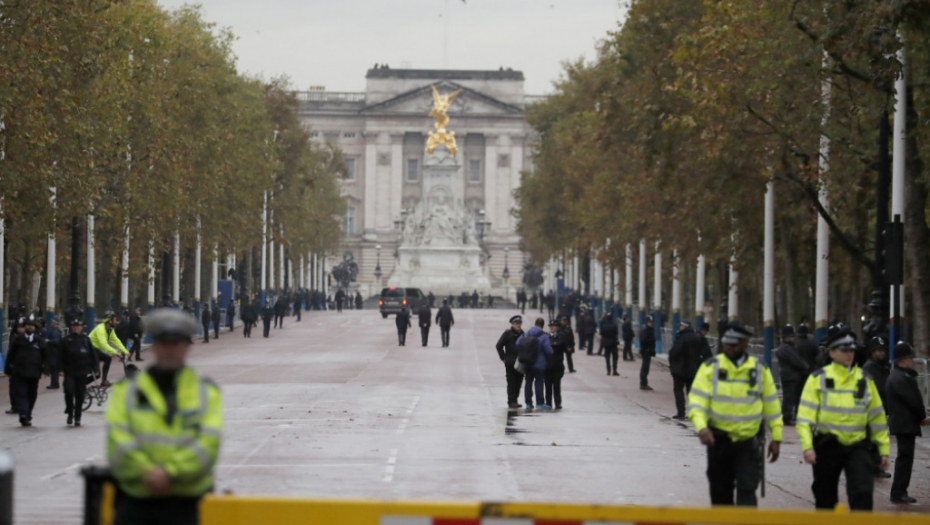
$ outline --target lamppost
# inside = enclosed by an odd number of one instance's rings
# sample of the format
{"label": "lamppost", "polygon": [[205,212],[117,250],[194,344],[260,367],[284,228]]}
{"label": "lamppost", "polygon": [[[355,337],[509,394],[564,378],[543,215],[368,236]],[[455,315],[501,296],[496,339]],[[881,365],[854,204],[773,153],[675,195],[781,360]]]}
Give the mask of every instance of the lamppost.
{"label": "lamppost", "polygon": [[509,302],[510,299],[509,294],[509,283],[510,273],[508,263],[509,247],[504,247],[505,259],[505,265],[502,274],[505,284],[505,290],[506,298]]}
{"label": "lamppost", "polygon": [[376,245],[377,257],[376,267],[374,272],[374,276],[379,286],[381,285],[381,278],[383,274],[380,264],[380,254],[382,249],[381,245]]}

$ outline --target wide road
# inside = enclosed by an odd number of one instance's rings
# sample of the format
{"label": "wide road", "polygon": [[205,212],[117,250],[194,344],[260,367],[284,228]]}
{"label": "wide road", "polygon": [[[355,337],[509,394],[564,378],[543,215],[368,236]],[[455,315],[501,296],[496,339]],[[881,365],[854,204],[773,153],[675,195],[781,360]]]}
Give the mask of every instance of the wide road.
{"label": "wide road", "polygon": [[[580,502],[651,505],[707,506],[706,458],[691,425],[670,420],[674,410],[670,377],[666,368],[654,367],[651,379],[655,392],[638,390],[638,363],[621,363],[621,377],[606,376],[603,358],[575,354],[578,373],[566,375],[563,384],[564,410],[539,412],[507,410],[503,369],[493,346],[513,311],[456,310],[450,348],[440,348],[438,328],[433,329],[429,347],[421,347],[416,328],[408,333],[408,347],[397,347],[393,317],[384,321],[376,311],[318,312],[304,315],[302,323],[288,317],[286,326],[265,340],[258,329],[252,339],[242,339],[241,330],[193,348],[190,364],[222,384],[226,427],[217,479],[217,490],[237,493],[300,496]],[[78,523],[82,502],[82,483],[76,469],[87,462],[101,462],[104,455],[104,408],[95,406],[84,418],[84,428],[66,428],[61,391],[46,391],[42,381],[33,428],[20,428],[14,416],[0,418],[0,445],[16,458],[16,515],[18,524]],[[772,508],[812,508],[811,471],[803,462],[795,431],[787,428],[782,460],[768,468],[768,494],[760,506]],[[905,510],[930,511],[927,446],[920,442],[911,493],[923,503]],[[888,503],[890,480],[877,481],[876,508],[902,510]],[[5,402],[7,384],[0,382]]]}

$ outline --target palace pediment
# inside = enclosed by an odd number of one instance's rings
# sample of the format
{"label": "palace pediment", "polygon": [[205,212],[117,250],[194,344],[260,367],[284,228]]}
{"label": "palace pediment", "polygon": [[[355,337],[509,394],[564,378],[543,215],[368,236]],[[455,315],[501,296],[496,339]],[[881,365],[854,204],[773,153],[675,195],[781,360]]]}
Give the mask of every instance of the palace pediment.
{"label": "palace pediment", "polygon": [[[491,96],[447,80],[443,80],[434,84],[440,93],[445,94],[460,90],[460,94],[454,101],[448,111],[454,122],[456,117],[499,117],[522,118],[524,113],[521,107],[503,102]],[[359,113],[365,115],[389,115],[427,117],[434,104],[431,86],[432,84],[428,83],[416,89],[411,90],[376,104],[368,105],[361,109]]]}

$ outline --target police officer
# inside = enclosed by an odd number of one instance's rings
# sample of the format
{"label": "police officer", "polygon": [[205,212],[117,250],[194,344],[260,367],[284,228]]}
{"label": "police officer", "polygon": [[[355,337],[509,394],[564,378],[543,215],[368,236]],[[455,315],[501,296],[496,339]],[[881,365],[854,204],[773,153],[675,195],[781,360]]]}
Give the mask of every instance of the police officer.
{"label": "police officer", "polygon": [[27,427],[32,425],[32,413],[37,397],[38,384],[48,361],[47,349],[44,339],[36,332],[37,320],[33,314],[24,320],[24,333],[18,336],[11,342],[7,360],[5,374],[14,376],[14,407],[19,415],[20,424]]}
{"label": "police officer", "polygon": [[769,461],[774,462],[779,458],[783,424],[776,386],[771,371],[757,358],[746,353],[751,332],[735,323],[731,323],[721,332],[722,353],[704,362],[699,369],[692,385],[689,397],[690,419],[694,424],[702,444],[707,446],[708,464],[707,475],[709,480],[712,505],[734,505],[734,484],[736,491],[735,504],[742,506],[757,506],[756,491],[760,481],[761,446],[765,438],[763,420],[768,424],[772,437],[768,450]]}
{"label": "police officer", "polygon": [[107,450],[108,459],[118,490],[115,502],[114,525],[150,524],[155,525],[193,525],[199,522],[199,501],[214,488],[213,472],[219,451],[223,421],[220,390],[215,384],[184,364],[197,325],[191,317],[172,309],[158,309],[149,314],[145,327],[153,341],[151,349],[155,362],[153,366],[118,384],[110,397],[106,415],[108,427]]}
{"label": "police officer", "polygon": [[824,344],[832,362],[812,374],[807,380],[801,398],[797,422],[797,431],[803,448],[805,461],[813,465],[814,482],[812,487],[817,509],[833,509],[838,501],[838,483],[841,472],[845,472],[849,507],[854,510],[873,510],[874,473],[869,440],[878,447],[881,458],[881,470],[888,471],[890,447],[886,417],[876,385],[854,362],[857,347],[855,336],[848,326],[839,323],[830,327]]}
{"label": "police officer", "polygon": [[210,325],[212,318],[212,316],[209,303],[204,303],[203,308],[201,315],[201,325],[203,333],[203,343],[209,343],[210,337]]}
{"label": "police officer", "polygon": [[427,301],[424,299],[418,310],[418,325],[421,331],[422,346],[426,347],[428,343],[429,333],[431,325],[431,312]]}
{"label": "police officer", "polygon": [[272,319],[273,319],[275,315],[275,311],[270,305],[266,303],[261,310],[261,316],[263,324],[263,336],[268,339],[270,332]]}
{"label": "police officer", "polygon": [[115,332],[115,327],[117,323],[117,315],[112,311],[107,311],[103,322],[96,326],[90,333],[90,339],[92,344],[98,353],[98,357],[103,365],[102,376],[102,387],[110,386],[107,377],[114,356],[121,358],[128,356],[129,353],[117,336]]}
{"label": "police officer", "polygon": [[397,330],[399,346],[405,346],[407,330],[412,326],[408,308],[405,305],[396,316],[395,322]]}
{"label": "police officer", "polygon": [[[221,313],[221,309],[218,302],[214,302],[213,307],[211,320],[213,324],[214,334],[214,339],[218,339],[220,331],[220,327],[222,319]],[[283,316],[282,318],[282,328],[283,326]]]}
{"label": "police officer", "polygon": [[[9,354],[7,354],[4,367],[4,372],[8,377],[8,390],[11,408],[4,413],[8,415],[18,415],[16,375],[12,375],[12,367],[9,358]],[[14,341],[20,336],[25,333],[25,317],[17,317],[12,324],[9,342],[11,348]]]}
{"label": "police officer", "polygon": [[442,344],[443,347],[448,347],[450,343],[450,334],[451,328],[454,324],[454,318],[452,310],[448,303],[448,301],[444,300],[442,305],[437,312],[435,320],[440,327]]}
{"label": "police officer", "polygon": [[518,315],[510,318],[510,328],[503,332],[496,345],[496,349],[500,359],[505,364],[505,369],[507,388],[508,408],[519,408],[522,406],[518,402],[520,392],[523,379],[523,375],[514,368],[518,357],[518,350],[516,346],[516,341],[523,335],[522,324],[522,317]]}
{"label": "police officer", "polygon": [[62,333],[60,328],[58,319],[52,318],[46,331],[45,336],[45,341],[48,351],[49,374],[51,379],[49,384],[45,389],[59,389],[60,385],[59,376],[61,372],[61,364],[58,358],[58,349],[62,339]]}
{"label": "police officer", "polygon": [[135,356],[135,361],[140,362],[144,360],[141,357],[141,352],[143,329],[142,316],[142,312],[140,308],[135,308],[134,312],[130,318],[130,324],[129,331],[132,344],[129,352]]}
{"label": "police officer", "polygon": [[559,338],[564,347],[564,351],[569,373],[575,373],[572,357],[575,351],[575,337],[570,322],[570,318],[566,316],[561,316],[560,321]]}
{"label": "police officer", "polygon": [[[863,372],[872,379],[875,384],[884,407],[886,407],[886,414],[890,417],[890,411],[886,399],[886,386],[891,370],[891,364],[888,358],[888,344],[883,336],[876,336],[869,341],[868,349],[870,356],[862,367]],[[887,479],[893,477],[890,473],[880,469],[880,455],[877,447],[873,446],[872,453],[874,472],[877,478]]]}
{"label": "police officer", "polygon": [[100,364],[97,352],[95,352],[88,336],[83,333],[83,323],[79,316],[74,316],[69,323],[71,332],[62,339],[59,350],[59,357],[64,374],[64,394],[68,425],[81,426],[82,407],[90,374],[100,377]]}

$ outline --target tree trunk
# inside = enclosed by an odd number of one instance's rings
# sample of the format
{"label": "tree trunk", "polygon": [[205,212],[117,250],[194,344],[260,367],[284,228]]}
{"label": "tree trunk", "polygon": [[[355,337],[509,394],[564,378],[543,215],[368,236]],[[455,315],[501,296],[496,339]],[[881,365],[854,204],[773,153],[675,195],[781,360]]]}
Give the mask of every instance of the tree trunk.
{"label": "tree trunk", "polygon": [[[926,356],[930,355],[930,298],[930,267],[927,263],[930,259],[930,229],[927,224],[926,215],[926,208],[930,192],[924,180],[923,165],[918,149],[916,133],[912,132],[906,135],[906,162],[905,245],[906,259],[910,277],[911,303],[913,314],[911,321],[911,339],[917,352]],[[918,116],[915,109],[912,89],[907,90],[907,130],[917,130]]]}

